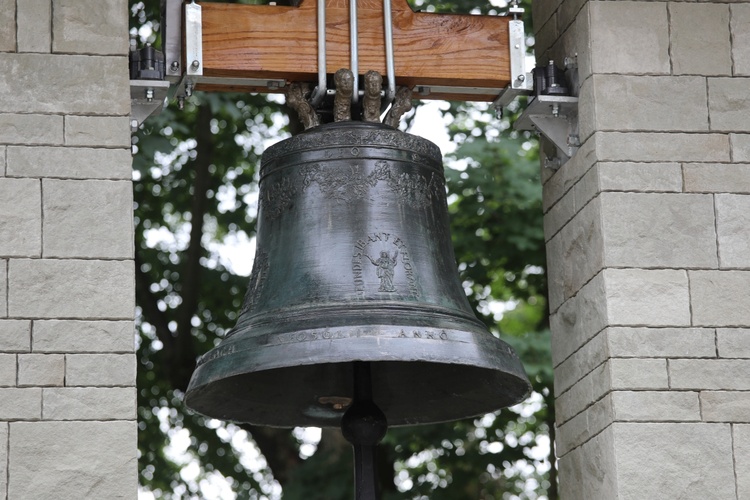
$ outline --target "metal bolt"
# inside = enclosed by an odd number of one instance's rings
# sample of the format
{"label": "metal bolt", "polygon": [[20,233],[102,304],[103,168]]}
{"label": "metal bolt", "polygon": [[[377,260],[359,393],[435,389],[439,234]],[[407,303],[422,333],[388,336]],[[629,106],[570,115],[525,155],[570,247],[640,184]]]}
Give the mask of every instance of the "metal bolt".
{"label": "metal bolt", "polygon": [[558,117],[560,113],[560,105],[557,103],[556,103],[552,105],[552,114],[554,117]]}
{"label": "metal bolt", "polygon": [[193,60],[191,64],[191,66],[195,69],[196,69],[200,66],[200,62],[197,60]]}
{"label": "metal bolt", "polygon": [[520,44],[516,44],[515,43],[514,48],[519,49],[520,49]]}
{"label": "metal bolt", "polygon": [[191,97],[193,92],[193,85],[191,84],[187,84],[185,87],[185,93],[186,97]]}
{"label": "metal bolt", "polygon": [[178,71],[179,69],[179,62],[177,61],[173,61],[170,66],[172,71]]}
{"label": "metal bolt", "polygon": [[134,132],[138,130],[138,126],[139,126],[138,122],[136,119],[132,119],[130,122],[131,131]]}
{"label": "metal bolt", "polygon": [[178,104],[178,108],[179,110],[183,110],[184,109],[185,99],[183,96],[181,96],[177,98]]}
{"label": "metal bolt", "polygon": [[153,101],[154,95],[154,90],[151,88],[147,88],[145,92],[146,99],[150,102]]}
{"label": "metal bolt", "polygon": [[517,80],[521,82],[525,81],[525,75],[519,75],[517,78]]}

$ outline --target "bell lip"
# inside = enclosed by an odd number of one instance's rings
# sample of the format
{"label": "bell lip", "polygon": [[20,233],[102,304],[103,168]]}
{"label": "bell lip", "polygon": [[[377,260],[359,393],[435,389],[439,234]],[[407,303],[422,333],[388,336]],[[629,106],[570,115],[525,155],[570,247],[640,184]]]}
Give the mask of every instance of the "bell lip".
{"label": "bell lip", "polygon": [[[213,418],[277,427],[304,426],[335,427],[339,425],[340,413],[321,411],[317,414],[306,414],[304,408],[314,407],[315,387],[310,388],[310,395],[285,407],[270,419],[268,407],[272,402],[262,400],[252,401],[243,400],[245,410],[233,411],[231,399],[243,397],[233,392],[233,387],[240,386],[249,390],[259,385],[256,381],[270,378],[275,381],[283,379],[286,371],[311,375],[320,367],[350,364],[355,361],[370,362],[374,365],[403,365],[405,373],[415,370],[439,381],[437,391],[428,396],[438,409],[433,415],[422,414],[421,404],[412,408],[409,402],[398,402],[393,413],[387,405],[384,409],[390,425],[397,426],[443,422],[476,416],[519,403],[528,396],[532,388],[520,361],[511,347],[488,332],[484,334],[443,329],[422,329],[421,334],[432,334],[433,338],[422,338],[375,335],[324,339],[325,331],[292,332],[297,337],[319,335],[318,340],[296,341],[267,345],[259,349],[257,345],[239,346],[231,344],[255,344],[253,336],[220,345],[209,353],[215,355],[197,367],[193,375],[185,397],[186,405],[196,411]],[[440,384],[466,388],[467,397],[459,391],[447,396],[440,391]],[[391,390],[406,390],[411,381]],[[441,371],[455,373],[447,378],[441,375]],[[259,408],[257,417],[250,406]],[[478,386],[482,397],[473,393]],[[307,375],[307,382],[317,377]],[[447,338],[438,338],[442,331]],[[329,331],[329,338],[337,335]]]}

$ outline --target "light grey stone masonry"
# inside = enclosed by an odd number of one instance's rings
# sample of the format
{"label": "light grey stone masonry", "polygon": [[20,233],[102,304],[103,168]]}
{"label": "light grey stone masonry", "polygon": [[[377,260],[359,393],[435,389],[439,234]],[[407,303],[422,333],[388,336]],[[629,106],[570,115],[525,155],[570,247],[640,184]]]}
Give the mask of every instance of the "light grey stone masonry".
{"label": "light grey stone masonry", "polygon": [[[8,298],[7,291],[7,287],[0,286],[0,317],[7,317],[7,304]],[[8,261],[6,260],[0,259],[0,284],[7,283],[7,275]]]}
{"label": "light grey stone masonry", "polygon": [[614,419],[618,421],[639,421],[643,422],[676,421],[701,421],[701,416],[699,397],[699,393],[688,391],[683,392],[665,391],[617,391],[611,393]]}
{"label": "light grey stone masonry", "polygon": [[27,320],[16,320],[0,319],[0,351],[5,352],[28,352],[31,348],[31,322]]}
{"label": "light grey stone masonry", "polygon": [[43,183],[44,238],[43,257],[94,258],[130,258],[133,254],[133,242],[119,236],[123,234],[132,234],[132,184],[127,181],[116,181],[96,180],[84,181],[45,179]]}
{"label": "light grey stone masonry", "polygon": [[[560,498],[569,499],[611,499],[618,498],[618,490],[615,458],[615,447],[613,427],[611,426],[602,432],[589,439],[581,446],[573,451],[559,462],[560,488]],[[590,457],[596,457],[595,461]]]}
{"label": "light grey stone masonry", "polygon": [[134,387],[64,387],[60,388],[43,388],[43,420],[130,420],[135,418],[136,400],[136,391]]}
{"label": "light grey stone masonry", "polygon": [[128,33],[128,27],[127,4],[120,0],[53,0],[53,48],[55,52],[94,54],[125,54],[128,49],[128,40],[126,36],[113,36],[113,33]]}
{"label": "light grey stone masonry", "polygon": [[[750,424],[732,425],[734,459],[736,462],[736,469],[739,471],[746,471],[750,470]],[[737,487],[738,499],[745,499],[750,497],[750,474],[738,474],[737,479]]]}
{"label": "light grey stone masonry", "polygon": [[130,131],[129,118],[125,116],[120,117],[65,116],[65,144],[76,146],[90,146],[97,147],[108,146],[126,148],[130,148]]}
{"label": "light grey stone masonry", "polygon": [[48,54],[4,54],[0,61],[0,112],[23,113],[59,113],[105,115],[128,115],[130,110],[129,92],[122,91],[129,88],[128,60],[124,52],[122,57],[112,57],[73,55],[64,57]]}
{"label": "light grey stone masonry", "polygon": [[131,158],[129,149],[115,149],[64,147],[25,147],[9,146],[7,154],[7,177],[42,177],[88,179],[130,179],[132,175]]}
{"label": "light grey stone masonry", "polygon": [[14,354],[0,354],[0,387],[15,387],[17,384],[17,377],[18,373],[17,366],[17,356]]}
{"label": "light grey stone masonry", "polygon": [[[6,499],[7,485],[7,470],[8,450],[7,445],[3,444],[0,448],[0,498]],[[7,422],[0,422],[0,443],[8,443],[8,428],[9,426]]]}
{"label": "light grey stone masonry", "polygon": [[608,319],[610,325],[635,326],[647,325],[654,326],[690,326],[690,310],[687,272],[679,270],[608,269],[602,272],[605,276]]}
{"label": "light grey stone masonry", "polygon": [[750,3],[738,3],[730,5],[731,18],[732,52],[734,66],[734,75],[743,76],[750,76]]}
{"label": "light grey stone masonry", "polygon": [[135,458],[136,422],[43,422],[33,423],[19,422],[10,424],[10,469],[8,490],[10,498],[19,500],[48,498],[71,499],[131,499],[136,497],[137,463]]}
{"label": "light grey stone masonry", "polygon": [[51,4],[50,0],[22,0],[17,2],[17,43],[19,52],[30,52],[49,53],[51,50],[51,35],[50,31],[51,19]]}
{"label": "light grey stone masonry", "polygon": [[611,373],[611,388],[615,390],[626,390],[630,389],[639,390],[650,390],[669,389],[669,382],[667,370],[667,361],[663,359],[645,359],[633,358],[625,359],[619,358],[609,359],[609,365]]}
{"label": "light grey stone masonry", "polygon": [[[34,325],[33,348],[34,352],[103,353],[109,352],[130,353],[134,352],[134,327],[132,321],[86,321],[64,320],[35,320]],[[2,332],[2,322],[0,322],[0,332]]]}
{"label": "light grey stone masonry", "polygon": [[65,357],[60,354],[18,354],[18,386],[63,386],[65,382]]}
{"label": "light grey stone masonry", "polygon": [[726,162],[730,161],[729,148],[729,139],[726,134],[655,133],[629,132],[596,132],[594,136],[596,140],[596,150],[598,158],[603,161],[654,162]]}
{"label": "light grey stone masonry", "polygon": [[0,388],[0,420],[37,420],[41,418],[42,402],[42,388]]}
{"label": "light grey stone masonry", "polygon": [[716,194],[716,214],[717,218],[716,225],[718,236],[720,268],[750,268],[750,195]]}
{"label": "light grey stone masonry", "polygon": [[750,162],[750,134],[730,134],[732,161],[741,163],[744,162],[746,163]]}
{"label": "light grey stone masonry", "polygon": [[714,330],[709,328],[639,328],[611,327],[606,330],[609,355],[613,357],[658,358],[707,358],[716,356],[716,343]]}
{"label": "light grey stone masonry", "polygon": [[591,38],[590,43],[592,72],[597,73],[640,74],[670,74],[669,48],[670,44],[666,2],[637,2],[619,1],[617,2],[589,2]]}
{"label": "light grey stone masonry", "polygon": [[132,261],[121,261],[22,259],[10,260],[9,285],[9,311],[12,318],[109,319],[131,319],[134,314],[134,299],[132,291],[123,286],[123,283],[134,283],[134,269]]}
{"label": "light grey stone masonry", "polygon": [[41,255],[42,218],[41,205],[41,182],[37,179],[18,179],[0,178],[0,229],[0,256],[8,257],[19,256],[37,257]]}
{"label": "light grey stone masonry", "polygon": [[129,354],[66,354],[65,378],[67,386],[129,386],[136,377],[136,363],[134,357]]}
{"label": "light grey stone masonry", "polygon": [[670,384],[672,388],[679,389],[704,390],[731,390],[746,391],[750,390],[750,359],[674,359],[669,361],[669,368]]}
{"label": "light grey stone masonry", "polygon": [[0,52],[11,52],[16,50],[16,26],[15,22],[16,14],[16,0],[0,0]]}
{"label": "light grey stone masonry", "polygon": [[683,164],[685,192],[723,193],[743,193],[750,194],[750,164],[714,164],[710,163],[694,164]]}
{"label": "light grey stone masonry", "polygon": [[664,498],[706,499],[711,498],[733,499],[735,495],[730,425],[724,424],[687,423],[614,423],[613,427],[616,468],[616,479],[619,496],[569,497],[574,498],[613,498],[633,500]]}
{"label": "light grey stone masonry", "polygon": [[683,74],[698,75],[731,75],[732,67],[729,22],[729,6],[725,4],[669,2],[669,7],[671,34],[671,54],[673,73],[679,75]]}
{"label": "light grey stone masonry", "polygon": [[719,356],[723,358],[750,358],[750,328],[717,328],[717,348]]}
{"label": "light grey stone masonry", "polygon": [[745,132],[750,131],[750,123],[748,123],[747,116],[750,111],[750,78],[708,78],[708,88],[711,129],[717,131]]}
{"label": "light grey stone masonry", "polygon": [[682,174],[679,163],[637,163],[623,162],[613,163],[601,162],[592,171],[597,172],[601,191],[627,191],[650,192],[681,192],[683,181]]}
{"label": "light grey stone masonry", "polygon": [[700,393],[702,414],[703,420],[709,422],[731,422],[746,423],[750,422],[750,391],[704,391]]}
{"label": "light grey stone masonry", "polygon": [[750,281],[750,271],[689,271],[690,281],[693,324],[697,326],[723,326],[732,327],[750,325]]}
{"label": "light grey stone masonry", "polygon": [[59,145],[63,143],[63,117],[56,115],[0,113],[0,130],[2,130],[2,140],[5,144],[48,145]]}

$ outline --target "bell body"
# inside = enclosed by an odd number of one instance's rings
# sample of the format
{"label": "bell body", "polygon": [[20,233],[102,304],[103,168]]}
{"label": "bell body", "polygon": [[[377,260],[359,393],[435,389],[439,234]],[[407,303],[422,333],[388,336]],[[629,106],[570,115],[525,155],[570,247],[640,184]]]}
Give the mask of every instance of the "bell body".
{"label": "bell body", "polygon": [[216,418],[274,426],[339,426],[342,415],[352,400],[352,362],[371,362],[373,399],[386,415],[389,426],[447,421],[487,412],[522,401],[531,389],[519,360],[509,346],[491,334],[472,312],[459,279],[450,238],[444,176],[439,149],[429,141],[382,125],[362,122],[341,122],[317,127],[270,147],[262,158],[256,256],[241,314],[235,327],[218,346],[199,360],[186,395],[186,404],[199,412]]}

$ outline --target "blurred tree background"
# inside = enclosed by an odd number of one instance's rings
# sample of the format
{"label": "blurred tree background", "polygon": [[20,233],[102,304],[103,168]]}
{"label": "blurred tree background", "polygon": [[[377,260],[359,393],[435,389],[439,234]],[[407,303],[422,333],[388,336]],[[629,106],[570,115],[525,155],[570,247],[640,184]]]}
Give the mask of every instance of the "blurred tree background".
{"label": "blurred tree background", "polygon": [[[279,96],[196,92],[180,112],[172,102],[164,112],[149,119],[134,137],[134,178],[138,351],[139,480],[142,498],[205,498],[338,500],[353,498],[352,451],[338,430],[278,429],[224,423],[192,413],[181,402],[197,357],[217,345],[236,320],[246,288],[253,253],[259,160],[265,145],[288,136],[294,127]],[[383,499],[557,499],[555,456],[552,450],[554,414],[538,155],[536,139],[511,131],[512,115],[500,120],[483,105],[444,102],[441,109],[450,139],[458,147],[445,159],[453,241],[464,288],[479,317],[516,349],[532,382],[534,394],[523,404],[477,418],[437,425],[390,429],[378,451]],[[142,43],[152,43],[160,49],[159,0],[131,1],[131,30]],[[475,0],[438,0],[413,3],[414,9],[497,14],[506,8]],[[401,124],[406,130],[415,117],[412,111]],[[527,2],[527,33],[531,26]]]}

